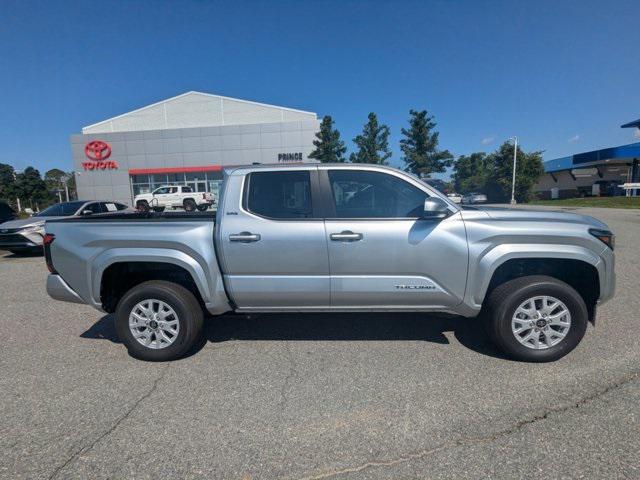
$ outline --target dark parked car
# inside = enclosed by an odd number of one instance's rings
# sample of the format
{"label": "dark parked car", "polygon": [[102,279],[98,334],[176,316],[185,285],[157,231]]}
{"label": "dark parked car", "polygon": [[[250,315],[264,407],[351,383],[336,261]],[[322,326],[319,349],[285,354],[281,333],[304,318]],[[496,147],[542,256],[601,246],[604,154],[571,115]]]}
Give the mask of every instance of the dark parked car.
{"label": "dark parked car", "polygon": [[3,202],[0,202],[0,224],[18,218],[16,212],[7,204]]}
{"label": "dark parked car", "polygon": [[73,216],[84,216],[96,214],[106,214],[125,210],[134,212],[132,208],[118,202],[102,201],[74,201],[55,204],[29,218],[12,220],[0,224],[0,249],[8,250],[13,253],[34,252],[42,251],[45,221]]}

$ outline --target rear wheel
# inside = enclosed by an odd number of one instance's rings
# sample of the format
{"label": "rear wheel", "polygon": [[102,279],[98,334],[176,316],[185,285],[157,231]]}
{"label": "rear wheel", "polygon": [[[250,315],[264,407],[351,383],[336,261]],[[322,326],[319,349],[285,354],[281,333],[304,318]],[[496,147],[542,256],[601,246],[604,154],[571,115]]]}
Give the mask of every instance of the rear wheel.
{"label": "rear wheel", "polygon": [[149,205],[149,203],[145,200],[141,200],[136,203],[136,209],[142,212],[148,212],[150,208]]}
{"label": "rear wheel", "polygon": [[203,311],[194,294],[180,285],[170,282],[154,280],[142,283],[128,291],[119,302],[115,314],[116,329],[119,337],[132,356],[143,360],[154,361],[166,361],[180,358],[196,343],[201,334],[203,322]]}
{"label": "rear wheel", "polygon": [[185,211],[190,212],[191,212],[195,211],[196,207],[197,207],[195,201],[192,199],[186,199],[183,204]]}
{"label": "rear wheel", "polygon": [[495,288],[488,297],[484,314],[488,325],[488,331],[493,340],[503,351],[516,360],[534,362],[545,362],[557,360],[567,354],[575,348],[584,336],[588,320],[588,309],[583,299],[578,292],[569,285],[552,277],[535,275],[517,278]]}

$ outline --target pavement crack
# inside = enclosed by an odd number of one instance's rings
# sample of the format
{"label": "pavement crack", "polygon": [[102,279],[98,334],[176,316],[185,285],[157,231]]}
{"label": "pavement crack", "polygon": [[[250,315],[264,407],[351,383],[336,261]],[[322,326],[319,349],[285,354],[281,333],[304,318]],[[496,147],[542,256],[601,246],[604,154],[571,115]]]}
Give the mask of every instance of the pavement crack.
{"label": "pavement crack", "polygon": [[278,408],[281,415],[284,414],[285,409],[288,400],[287,393],[289,389],[290,383],[294,376],[296,376],[298,372],[297,371],[296,366],[289,342],[285,342],[286,354],[289,366],[289,370],[282,384],[280,395],[280,400],[278,404]]}
{"label": "pavement crack", "polygon": [[104,432],[86,445],[81,447],[71,454],[64,463],[57,467],[48,478],[52,480],[58,476],[63,470],[80,456],[89,451],[102,440],[111,434],[127,419],[136,411],[139,405],[156,391],[160,381],[164,378],[169,368],[170,364],[168,362],[161,372],[151,385],[151,386],[141,397],[137,399],[129,409],[121,416]]}
{"label": "pavement crack", "polygon": [[335,477],[346,474],[357,473],[370,468],[387,467],[426,457],[445,449],[480,443],[489,443],[518,432],[528,426],[547,419],[549,416],[573,409],[577,409],[597,399],[638,379],[638,372],[633,372],[605,388],[598,390],[576,402],[549,409],[538,415],[519,421],[512,426],[485,436],[461,438],[457,440],[447,442],[435,447],[413,451],[388,460],[372,460],[357,466],[343,468],[300,478],[300,480],[320,480]]}

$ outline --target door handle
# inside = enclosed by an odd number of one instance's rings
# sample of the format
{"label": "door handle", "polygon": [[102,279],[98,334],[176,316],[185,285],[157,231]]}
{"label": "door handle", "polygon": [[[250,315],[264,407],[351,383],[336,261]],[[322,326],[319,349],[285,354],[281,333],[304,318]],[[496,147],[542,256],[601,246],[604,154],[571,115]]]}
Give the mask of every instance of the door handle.
{"label": "door handle", "polygon": [[252,234],[254,233],[244,231],[237,234],[230,234],[228,239],[232,242],[240,242],[245,243],[256,242],[260,240],[261,238],[260,234]]}
{"label": "door handle", "polygon": [[361,240],[364,236],[360,233],[355,233],[351,231],[342,231],[344,232],[330,234],[330,240],[335,241],[352,242]]}

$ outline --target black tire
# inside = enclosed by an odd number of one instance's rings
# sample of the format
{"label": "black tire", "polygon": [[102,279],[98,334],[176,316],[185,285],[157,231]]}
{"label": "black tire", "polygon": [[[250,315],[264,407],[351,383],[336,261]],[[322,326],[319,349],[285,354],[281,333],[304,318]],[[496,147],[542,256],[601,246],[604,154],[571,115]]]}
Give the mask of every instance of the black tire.
{"label": "black tire", "polygon": [[185,199],[183,204],[185,211],[190,212],[191,212],[195,211],[197,207],[196,202],[192,199]]}
{"label": "black tire", "polygon": [[202,204],[197,206],[198,211],[202,212],[206,211],[209,207],[209,205],[207,204]]}
{"label": "black tire", "polygon": [[[561,358],[573,350],[580,342],[586,331],[588,320],[588,310],[584,300],[576,290],[566,283],[552,277],[539,275],[533,275],[513,279],[497,287],[488,295],[483,313],[489,335],[495,344],[510,357],[517,361],[536,362],[551,362]],[[529,298],[546,295],[552,296],[565,304],[571,316],[571,324],[565,337],[556,344],[544,349],[535,349],[527,347],[518,341],[512,330],[512,319],[519,306]]]}
{"label": "black tire", "polygon": [[154,207],[153,210],[155,212],[160,213],[164,211],[165,209],[165,207]]}
{"label": "black tire", "polygon": [[[138,359],[150,361],[166,361],[178,359],[190,350],[198,340],[201,335],[203,323],[203,311],[194,294],[182,286],[171,282],[156,280],[152,280],[140,284],[134,287],[123,296],[116,307],[115,318],[115,325],[117,333],[131,355]],[[135,305],[146,299],[155,299],[163,301],[174,310],[180,322],[177,337],[171,344],[163,348],[157,349],[146,347],[135,338],[129,327],[129,316]]]}
{"label": "black tire", "polygon": [[148,212],[150,208],[148,202],[145,200],[141,200],[136,203],[136,209],[142,212]]}

